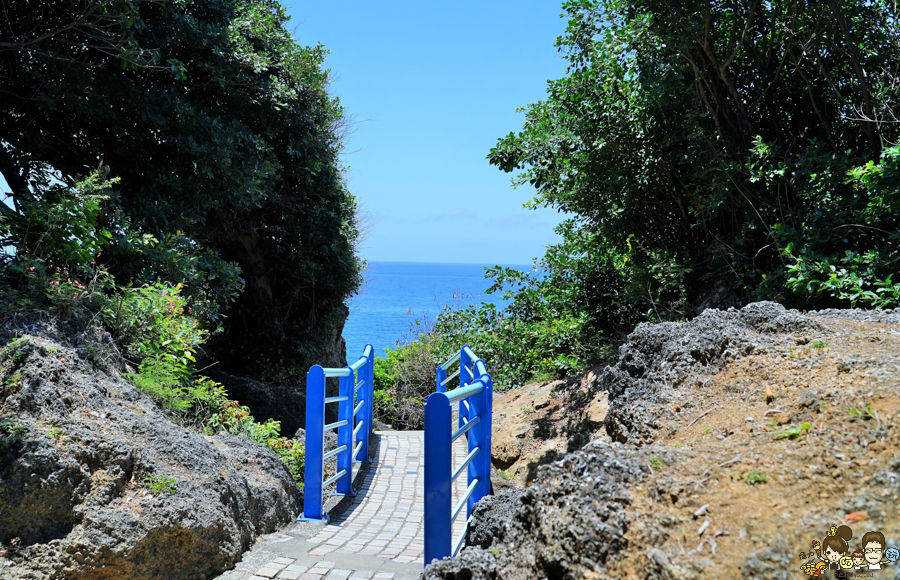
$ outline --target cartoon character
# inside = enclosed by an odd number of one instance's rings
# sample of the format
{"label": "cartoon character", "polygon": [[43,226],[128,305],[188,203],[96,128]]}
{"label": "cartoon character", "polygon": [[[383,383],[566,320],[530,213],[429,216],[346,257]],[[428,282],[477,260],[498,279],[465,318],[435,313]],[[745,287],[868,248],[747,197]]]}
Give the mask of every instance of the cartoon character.
{"label": "cartoon character", "polygon": [[868,563],[868,569],[881,569],[881,563],[884,555],[885,541],[884,535],[880,532],[876,531],[870,531],[865,534],[862,539],[862,544],[865,554],[865,558]]}
{"label": "cartoon character", "polygon": [[846,570],[852,568],[854,564],[853,560],[851,556],[846,555],[840,558],[839,563],[842,569]]}
{"label": "cartoon character", "polygon": [[853,560],[853,567],[857,570],[863,569],[865,560],[865,553],[860,550],[855,550],[851,556]]}
{"label": "cartoon character", "polygon": [[[801,553],[801,559],[814,558],[818,560],[824,559],[821,554],[821,543],[814,539],[811,543],[811,547],[809,553]],[[816,560],[812,561],[815,563]]]}
{"label": "cartoon character", "polygon": [[[839,527],[832,526],[822,544],[821,551],[821,556],[829,565],[829,569],[837,571],[842,569],[840,561],[846,554],[849,549],[849,541],[852,537],[852,531],[846,524]],[[882,554],[879,551],[879,560]]]}
{"label": "cartoon character", "polygon": [[819,576],[824,575],[824,572],[828,565],[824,562],[808,562],[801,565],[800,570],[804,572],[807,576]]}

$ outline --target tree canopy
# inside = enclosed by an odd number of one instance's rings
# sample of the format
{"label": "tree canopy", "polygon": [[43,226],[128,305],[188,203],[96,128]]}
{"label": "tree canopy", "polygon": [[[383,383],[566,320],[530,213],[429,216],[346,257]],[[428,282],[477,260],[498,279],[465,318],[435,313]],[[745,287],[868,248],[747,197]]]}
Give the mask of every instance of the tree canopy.
{"label": "tree canopy", "polygon": [[[895,293],[897,288],[880,286],[896,268],[898,247],[896,182],[889,187],[898,163],[900,34],[896,4],[884,1],[854,2],[651,0],[572,0],[563,4],[570,22],[556,44],[569,63],[567,77],[549,83],[547,100],[528,106],[523,130],[500,139],[488,159],[504,171],[520,170],[516,183],[532,183],[539,192],[531,204],[555,207],[574,215],[570,231],[584,230],[599,254],[611,247],[628,261],[631,303],[638,317],[681,317],[701,307],[739,304],[753,298],[775,299],[802,306],[850,304],[884,304],[865,292]],[[584,288],[597,309],[623,306],[602,298],[609,288]],[[833,273],[844,271],[845,277],[828,285]]]}
{"label": "tree canopy", "polygon": [[96,261],[105,263],[118,281],[139,284],[160,280],[185,284],[188,301],[208,327],[222,329],[211,341],[214,353],[234,372],[261,372],[269,376],[300,371],[317,355],[323,337],[344,314],[343,301],[359,287],[359,264],[353,248],[356,238],[355,203],[344,184],[338,157],[347,125],[340,102],[327,94],[329,71],[322,67],[327,53],[322,46],[300,47],[287,31],[285,10],[274,0],[67,0],[52,3],[26,0],[9,4],[0,16],[0,170],[10,186],[14,208],[7,217],[46,201],[47,183],[70,183],[100,168],[104,178],[117,180],[99,214],[96,228],[109,235]]}
{"label": "tree canopy", "polygon": [[568,374],[609,357],[618,341],[642,321],[686,320],[705,308],[737,306],[761,298],[804,308],[862,306],[879,308],[900,306],[898,211],[900,207],[900,34],[896,4],[882,0],[806,2],[798,0],[568,0],[562,5],[569,25],[555,45],[568,61],[566,77],[548,83],[547,99],[527,106],[523,129],[500,139],[488,156],[490,163],[514,175],[513,184],[533,184],[538,195],[526,205],[553,207],[570,215],[557,230],[563,241],[550,247],[531,273],[496,267],[487,273],[513,303],[499,311],[490,304],[441,314],[427,343],[440,354],[446,345],[466,342],[493,364],[489,370],[501,386]]}

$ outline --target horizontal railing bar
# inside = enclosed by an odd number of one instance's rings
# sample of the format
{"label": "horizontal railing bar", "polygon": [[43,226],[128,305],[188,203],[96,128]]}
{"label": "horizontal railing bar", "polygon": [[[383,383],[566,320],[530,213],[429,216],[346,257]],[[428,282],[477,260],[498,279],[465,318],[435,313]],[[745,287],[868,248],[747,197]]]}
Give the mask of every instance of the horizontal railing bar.
{"label": "horizontal railing bar", "polygon": [[461,387],[447,392],[446,394],[448,397],[451,404],[470,396],[479,393],[484,389],[485,385],[483,381],[479,380],[465,387]]}
{"label": "horizontal railing bar", "polygon": [[335,481],[347,473],[347,469],[344,469],[332,477],[327,480],[323,482],[323,487],[324,487]]}
{"label": "horizontal railing bar", "polygon": [[459,437],[464,434],[469,430],[480,422],[481,418],[476,416],[476,417],[470,420],[466,421],[465,425],[452,434],[451,441],[452,443]]}
{"label": "horizontal railing bar", "polygon": [[469,485],[464,496],[458,503],[455,507],[451,516],[451,524],[456,518],[461,510],[466,504],[467,501],[473,492],[479,480],[476,478]]}
{"label": "horizontal railing bar", "polygon": [[470,378],[474,378],[475,376],[473,370],[472,370],[467,366],[466,365],[465,369],[469,375]]}
{"label": "horizontal railing bar", "polygon": [[356,392],[358,392],[362,386],[364,386],[366,382],[365,379],[359,379],[357,382],[355,389]]}
{"label": "horizontal railing bar", "polygon": [[467,456],[464,461],[457,469],[451,477],[451,482],[455,481],[456,479],[469,464],[480,451],[480,447],[475,447]]}
{"label": "horizontal railing bar", "polygon": [[353,413],[354,418],[355,416],[364,405],[365,404],[365,400],[364,399],[360,399],[359,404],[358,402],[357,406],[354,408]]}
{"label": "horizontal railing bar", "polygon": [[333,456],[343,451],[344,451],[348,448],[347,445],[343,445],[323,455],[323,460]]}
{"label": "horizontal railing bar", "polygon": [[354,372],[361,368],[367,361],[368,363],[368,359],[364,356],[364,357],[359,358],[356,362],[350,365],[350,369]]}
{"label": "horizontal railing bar", "polygon": [[461,406],[465,406],[465,410],[466,408],[467,412],[470,408],[469,402],[467,400],[463,400],[459,402]]}
{"label": "horizontal railing bar", "polygon": [[451,556],[455,557],[462,545],[466,535],[467,530],[463,530],[454,543],[454,547],[452,551]]}
{"label": "horizontal railing bar", "polygon": [[358,459],[357,460],[357,455],[359,452],[364,442],[361,439],[356,445],[353,452],[353,461],[358,462],[362,462],[362,460]]}
{"label": "horizontal railing bar", "polygon": [[442,386],[447,384],[448,382],[460,375],[460,369],[457,369],[453,374],[449,376],[444,380],[441,383]]}
{"label": "horizontal railing bar", "polygon": [[355,438],[365,422],[364,420],[360,420],[357,424],[353,431],[353,437]]}
{"label": "horizontal railing bar", "polygon": [[443,370],[445,370],[451,366],[455,362],[460,359],[461,355],[461,351],[458,351],[453,355],[444,363],[439,367]]}
{"label": "horizontal railing bar", "polygon": [[351,370],[347,368],[325,368],[323,370],[326,377],[343,377],[350,376]]}
{"label": "horizontal railing bar", "polygon": [[485,363],[481,360],[480,359],[476,361],[475,362],[475,367],[478,371],[479,376],[481,376],[487,374],[487,371]]}
{"label": "horizontal railing bar", "polygon": [[327,404],[336,402],[340,402],[348,400],[349,396],[343,395],[345,396],[338,396],[325,398],[324,403]]}
{"label": "horizontal railing bar", "polygon": [[326,431],[332,429],[344,426],[349,424],[348,420],[345,419],[331,424],[325,425],[323,429]]}

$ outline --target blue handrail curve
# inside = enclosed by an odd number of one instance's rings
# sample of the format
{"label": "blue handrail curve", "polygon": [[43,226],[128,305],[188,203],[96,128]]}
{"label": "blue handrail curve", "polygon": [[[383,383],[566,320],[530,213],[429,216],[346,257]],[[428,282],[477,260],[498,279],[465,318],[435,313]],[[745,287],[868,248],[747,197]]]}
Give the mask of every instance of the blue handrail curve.
{"label": "blue handrail curve", "polygon": [[[323,515],[323,488],[337,481],[336,495],[354,495],[352,488],[352,463],[368,462],[368,441],[373,429],[374,348],[369,344],[364,349],[363,355],[353,364],[343,368],[324,368],[315,364],[307,373],[304,510],[297,520],[306,521],[327,521],[327,516]],[[338,428],[338,441],[336,449],[324,454],[324,430]],[[323,482],[324,459],[337,455],[337,473]],[[325,398],[325,377],[339,377],[339,395]],[[325,426],[325,404],[338,403],[338,420]]]}
{"label": "blue handrail curve", "polygon": [[[486,371],[485,365],[467,345],[436,369],[436,392],[430,395],[425,403],[424,464],[425,565],[436,559],[456,555],[465,536],[465,532],[456,539],[452,538],[452,523],[466,505],[466,518],[470,517],[476,502],[490,493],[491,444],[492,378]],[[452,442],[467,433],[468,454],[461,465],[454,470],[452,463]],[[468,484],[464,497],[451,509],[453,481],[467,469]],[[459,427],[454,431],[452,423],[452,406],[459,402]],[[448,392],[445,388],[458,373],[460,377],[460,386]],[[459,370],[448,378],[447,371],[457,360],[461,362]]]}

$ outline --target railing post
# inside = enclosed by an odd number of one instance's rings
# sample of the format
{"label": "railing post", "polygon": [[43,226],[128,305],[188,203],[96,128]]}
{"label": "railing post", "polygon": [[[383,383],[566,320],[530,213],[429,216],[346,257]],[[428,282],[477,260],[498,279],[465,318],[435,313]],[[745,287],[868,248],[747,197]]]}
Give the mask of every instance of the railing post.
{"label": "railing post", "polygon": [[435,559],[441,559],[451,555],[452,534],[451,509],[451,497],[452,483],[451,479],[452,461],[451,437],[452,417],[451,406],[447,395],[443,393],[433,393],[428,398],[425,405],[424,430],[424,520],[425,534],[424,561],[426,565]]}
{"label": "railing post", "polygon": [[479,484],[473,492],[472,498],[468,506],[469,510],[474,509],[474,504],[483,497],[491,494],[490,476],[491,472],[491,455],[492,409],[492,377],[488,374],[481,374],[479,370],[479,362],[484,366],[484,360],[478,359],[472,362],[473,370],[473,380],[480,380],[485,384],[485,388],[477,396],[480,404],[478,414],[481,419],[480,424],[473,429],[479,431],[479,442],[484,445],[485,453],[480,453],[473,462],[478,464]]}
{"label": "railing post", "polygon": [[[467,398],[470,404],[469,413],[470,420],[479,419],[479,424],[475,425],[467,434],[468,438],[467,452],[470,453],[479,448],[478,453],[467,468],[467,484],[471,485],[477,478],[478,482],[467,500],[466,516],[470,517],[475,505],[484,495],[485,481],[489,482],[487,488],[489,493],[490,464],[489,460],[490,452],[490,442],[489,438],[490,424],[490,405],[489,400],[485,395],[489,392],[488,379],[486,375],[481,382],[486,386],[478,393]],[[487,468],[486,472],[484,457],[488,457]]]}
{"label": "railing post", "polygon": [[[374,431],[374,372],[375,358],[374,348],[371,351],[371,358],[368,365],[367,390],[367,402],[368,422],[367,429],[368,429],[366,449],[368,445],[368,436]],[[367,347],[371,347],[371,345],[367,345]]]}
{"label": "railing post", "polygon": [[321,366],[315,365],[307,372],[306,397],[305,457],[304,512],[299,519],[320,521],[324,520],[322,512],[322,477],[324,446],[324,425],[325,373]]}
{"label": "railing post", "polygon": [[[473,362],[467,352],[468,345],[464,345],[461,349],[459,376],[459,387],[462,388],[467,384],[471,384],[474,379],[468,375],[467,369]],[[464,403],[460,401],[459,408],[459,418],[458,423],[460,428],[464,425],[469,416],[475,417],[475,413],[468,412]],[[470,401],[468,404],[473,405]],[[474,375],[474,367],[473,372]]]}
{"label": "railing post", "polygon": [[436,370],[436,392],[442,393],[446,392],[446,385],[443,384],[446,379],[447,375],[447,371],[439,365]]}
{"label": "railing post", "polygon": [[[369,408],[371,401],[371,397],[370,392],[374,392],[370,387],[369,368],[373,361],[368,357],[365,357],[367,362],[358,370],[358,378],[364,381],[363,387],[357,394],[356,398],[351,397],[354,407],[358,404],[358,400],[362,399],[364,403],[358,414],[358,419],[364,421],[364,425],[357,436],[357,440],[353,442],[355,447],[358,441],[362,443],[359,453],[353,455],[353,460],[363,463],[368,463],[368,442],[371,431],[371,423],[369,415]],[[358,421],[355,417],[352,422],[354,430]],[[357,386],[354,385],[354,392]]]}
{"label": "railing post", "polygon": [[473,462],[479,462],[480,470],[478,489],[474,490],[468,514],[470,515],[475,503],[482,498],[491,494],[491,460],[492,408],[493,391],[492,379],[491,375],[482,375],[481,379],[485,384],[485,388],[477,395],[481,400],[481,408],[479,412],[482,421],[475,427],[480,431],[479,444],[483,445],[482,450]]}
{"label": "railing post", "polygon": [[349,367],[345,367],[349,374],[340,378],[339,387],[339,396],[347,399],[338,402],[338,421],[346,421],[344,425],[338,427],[338,436],[337,447],[348,446],[345,450],[337,454],[337,472],[346,471],[345,475],[337,479],[335,495],[353,495],[352,482],[353,463],[352,458],[353,441],[352,432],[354,425],[352,413],[353,409],[353,398],[355,373]]}

